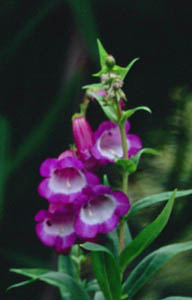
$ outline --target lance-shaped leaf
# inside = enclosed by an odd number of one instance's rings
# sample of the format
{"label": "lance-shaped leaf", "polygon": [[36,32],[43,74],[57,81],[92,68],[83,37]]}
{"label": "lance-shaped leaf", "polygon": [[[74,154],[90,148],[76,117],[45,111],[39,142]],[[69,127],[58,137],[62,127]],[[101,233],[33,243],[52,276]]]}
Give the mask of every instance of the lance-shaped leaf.
{"label": "lance-shaped leaf", "polygon": [[28,276],[34,279],[42,281],[59,288],[60,289],[65,288],[68,292],[73,300],[77,300],[81,299],[86,300],[91,300],[91,299],[88,294],[82,287],[79,283],[78,283],[71,277],[67,274],[59,272],[52,271],[46,272],[45,270],[39,269],[11,269],[10,271],[23,275]]}
{"label": "lance-shaped leaf", "polygon": [[121,116],[120,123],[123,124],[124,124],[127,119],[133,115],[136,111],[143,110],[149,112],[147,113],[152,113],[151,109],[146,106],[140,106],[133,109],[131,109],[124,111],[122,111],[122,118]]}
{"label": "lance-shaped leaf", "polygon": [[100,90],[100,89],[104,90],[105,88],[103,84],[101,83],[94,83],[92,84],[86,85],[81,88],[84,89],[93,89]]}
{"label": "lance-shaped leaf", "polygon": [[136,238],[122,251],[120,256],[119,259],[120,266],[122,271],[124,271],[127,266],[141,253],[142,253],[144,249],[148,247],[152,242],[161,232],[166,225],[168,221],[173,207],[175,196],[176,191],[174,191],[170,199],[162,211],[155,220],[136,236]]}
{"label": "lance-shaped leaf", "polygon": [[139,60],[139,58],[137,58],[133,59],[126,67],[121,67],[117,65],[114,66],[113,70],[116,74],[120,75],[120,76],[122,80],[125,78],[127,74],[135,63],[135,62]]}
{"label": "lance-shaped leaf", "polygon": [[188,241],[190,242],[179,243],[166,246],[162,247],[155,251],[150,254],[141,261],[131,273],[123,285],[123,288],[124,292],[128,294],[129,298],[133,297],[144,285],[145,283],[149,281],[156,272],[167,262],[173,257],[176,255],[185,251],[192,250],[192,241]]}
{"label": "lance-shaped leaf", "polygon": [[159,152],[152,148],[144,148],[140,150],[140,152],[139,150],[137,154],[131,157],[131,161],[135,163],[136,167],[137,168],[142,154],[146,154],[159,155]]}
{"label": "lance-shaped leaf", "polygon": [[[59,255],[58,260],[58,272],[62,272],[67,274],[71,276],[72,278],[76,279],[76,272],[75,267],[70,255],[65,256],[63,255]],[[68,290],[67,290],[65,286],[61,288],[60,287],[60,292],[62,300],[72,300],[72,299]]]}
{"label": "lance-shaped leaf", "polygon": [[162,300],[192,300],[192,298],[191,297],[187,297],[175,296],[171,296],[173,297],[169,297],[161,299]]}
{"label": "lance-shaped leaf", "polygon": [[[165,201],[167,201],[171,196],[173,192],[171,191],[167,192],[165,192],[148,196],[140,200],[139,200],[133,204],[130,211],[129,210],[129,215],[133,215],[144,208],[148,207],[155,204]],[[192,189],[188,189],[190,190],[177,191],[175,195],[175,199],[176,198],[187,196],[192,194]]]}
{"label": "lance-shaped leaf", "polygon": [[108,248],[105,247],[101,245],[88,242],[82,245],[81,246],[85,249],[91,251],[91,256],[93,269],[101,289],[104,295],[106,300],[120,300],[121,296],[121,285],[120,272],[118,264],[113,255]]}
{"label": "lance-shaped leaf", "polygon": [[102,292],[99,291],[95,293],[94,300],[105,300],[104,296]]}

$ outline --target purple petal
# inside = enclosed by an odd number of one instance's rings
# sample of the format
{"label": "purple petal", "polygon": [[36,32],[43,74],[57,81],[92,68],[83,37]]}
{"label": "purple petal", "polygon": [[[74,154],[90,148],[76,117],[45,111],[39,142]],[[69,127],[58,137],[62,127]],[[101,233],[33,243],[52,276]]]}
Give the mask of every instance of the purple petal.
{"label": "purple petal", "polygon": [[98,185],[100,182],[99,177],[94,174],[90,172],[86,172],[85,174],[87,182],[89,185]]}
{"label": "purple petal", "polygon": [[40,168],[40,175],[44,177],[49,177],[51,175],[52,171],[53,171],[57,168],[57,164],[58,160],[55,158],[50,158],[46,159],[41,165]]}
{"label": "purple petal", "polygon": [[52,196],[52,192],[50,188],[49,187],[49,178],[47,178],[42,181],[41,182],[38,187],[38,191],[39,195],[47,199],[48,199]]}
{"label": "purple petal", "polygon": [[128,151],[129,157],[130,157],[136,154],[142,147],[142,143],[140,138],[136,135],[132,134],[128,134],[127,136],[128,142]]}
{"label": "purple petal", "polygon": [[99,233],[105,234],[114,230],[114,228],[118,225],[119,219],[119,217],[117,215],[113,214],[110,219],[108,219],[99,226]]}
{"label": "purple petal", "polygon": [[84,169],[84,165],[79,159],[72,157],[66,157],[63,159],[59,160],[58,165],[59,169],[68,168],[73,168],[81,170]]}
{"label": "purple petal", "polygon": [[115,191],[111,193],[111,196],[115,198],[116,200],[116,204],[117,204],[115,213],[119,216],[122,216],[126,214],[130,208],[130,203],[129,199],[123,192],[119,191]]}

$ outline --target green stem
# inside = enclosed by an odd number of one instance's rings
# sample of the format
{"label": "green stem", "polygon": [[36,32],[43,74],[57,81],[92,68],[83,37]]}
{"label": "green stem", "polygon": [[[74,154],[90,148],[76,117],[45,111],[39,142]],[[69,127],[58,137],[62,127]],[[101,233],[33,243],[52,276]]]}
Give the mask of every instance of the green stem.
{"label": "green stem", "polygon": [[[125,123],[119,125],[121,136],[123,151],[123,157],[124,159],[128,159],[128,153],[127,138],[126,134]],[[119,244],[120,252],[125,248],[124,236],[125,228],[125,220],[122,218],[120,222],[119,240]],[[126,172],[123,172],[122,177],[122,190],[127,196],[128,194],[128,175],[130,175]],[[118,119],[120,120],[122,113],[120,105],[120,103],[118,103],[117,106],[118,115]]]}

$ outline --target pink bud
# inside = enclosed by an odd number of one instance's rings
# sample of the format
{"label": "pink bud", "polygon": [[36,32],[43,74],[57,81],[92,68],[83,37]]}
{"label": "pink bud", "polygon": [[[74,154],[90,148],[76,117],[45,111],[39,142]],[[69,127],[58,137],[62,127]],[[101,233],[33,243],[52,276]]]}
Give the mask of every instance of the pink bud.
{"label": "pink bud", "polygon": [[59,161],[60,160],[66,157],[72,157],[76,158],[76,154],[74,150],[70,149],[67,150],[61,153],[58,157]]}
{"label": "pink bud", "polygon": [[78,152],[81,153],[85,153],[90,150],[90,149],[93,145],[94,141],[93,132],[87,120],[83,116],[79,115],[75,116],[74,116],[72,124],[73,133],[76,147]]}

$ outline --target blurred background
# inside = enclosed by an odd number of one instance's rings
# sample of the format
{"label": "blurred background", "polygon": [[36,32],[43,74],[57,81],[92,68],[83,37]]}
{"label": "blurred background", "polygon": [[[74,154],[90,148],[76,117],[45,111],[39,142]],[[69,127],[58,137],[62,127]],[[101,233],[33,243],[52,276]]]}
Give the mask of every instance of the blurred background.
{"label": "blurred background", "polygon": [[[57,256],[52,249],[41,244],[34,232],[34,216],[39,209],[47,208],[47,201],[38,197],[37,188],[40,181],[39,168],[42,161],[49,157],[56,157],[72,143],[71,122],[71,115],[79,110],[79,105],[83,97],[81,86],[96,81],[91,75],[99,70],[96,40],[99,37],[107,51],[115,56],[118,65],[125,66],[135,57],[141,57],[126,77],[124,89],[128,99],[127,108],[142,105],[149,106],[153,112],[152,116],[144,112],[139,112],[131,118],[131,132],[139,135],[142,139],[144,147],[152,147],[160,151],[160,156],[156,157],[148,156],[144,157],[136,174],[130,177],[130,196],[133,202],[147,195],[173,189],[187,189],[192,187],[192,54],[191,30],[192,26],[192,9],[189,1],[185,0],[178,4],[172,0],[121,0],[117,1],[75,0],[0,0],[0,157],[0,258],[1,262],[0,275],[0,299],[57,300],[59,295],[56,289],[39,282],[6,292],[7,286],[25,279],[8,271],[12,267],[29,267],[56,268]],[[149,282],[135,298],[135,300],[156,300],[172,295],[192,296],[192,253],[188,252],[173,259]],[[165,244],[192,239],[191,196],[177,200],[172,216],[167,227],[145,254]],[[134,236],[155,217],[162,206],[145,210],[129,221]],[[100,122],[105,119],[101,109],[92,103],[87,113],[95,130]]]}

